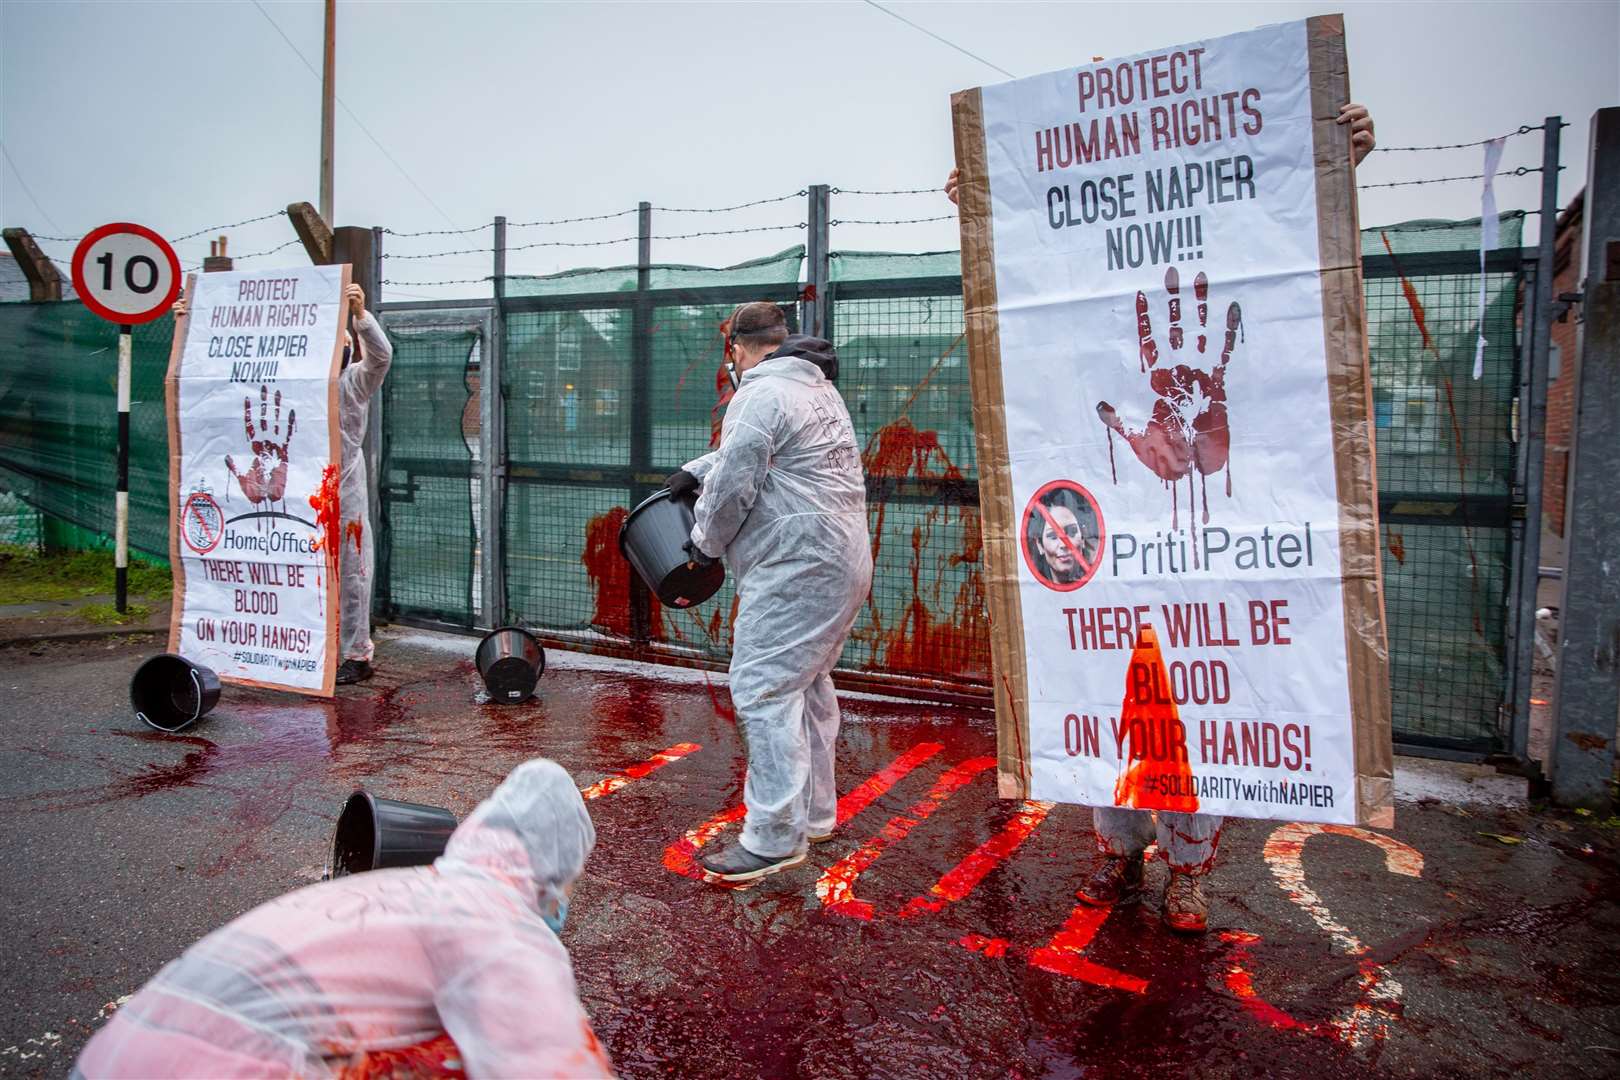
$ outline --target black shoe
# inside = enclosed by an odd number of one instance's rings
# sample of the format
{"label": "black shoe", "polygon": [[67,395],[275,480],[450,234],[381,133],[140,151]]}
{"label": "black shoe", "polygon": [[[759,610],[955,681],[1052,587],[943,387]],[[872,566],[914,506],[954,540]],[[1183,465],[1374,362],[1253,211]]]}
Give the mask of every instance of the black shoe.
{"label": "black shoe", "polygon": [[371,664],[366,661],[349,659],[343,661],[338,670],[335,677],[335,685],[351,685],[370,679],[374,672]]}
{"label": "black shoe", "polygon": [[756,855],[748,850],[739,842],[727,848],[699,858],[700,864],[712,879],[728,882],[742,882],[755,880],[802,863],[807,856],[803,852],[778,858],[769,858]]}

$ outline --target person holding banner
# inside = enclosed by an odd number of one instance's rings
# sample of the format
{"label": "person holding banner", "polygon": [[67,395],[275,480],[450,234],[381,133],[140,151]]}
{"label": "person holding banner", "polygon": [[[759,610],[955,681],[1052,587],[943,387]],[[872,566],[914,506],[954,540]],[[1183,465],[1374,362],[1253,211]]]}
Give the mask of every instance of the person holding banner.
{"label": "person holding banner", "polygon": [[446,1075],[481,1077],[601,1077],[613,1074],[577,994],[567,952],[558,938],[574,886],[595,843],[594,829],[578,789],[561,765],[536,758],[520,765],[457,827],[435,865],[377,870],[314,884],[260,906],[194,944],[137,992],[85,1046],[71,1074],[75,1078]]}
{"label": "person holding banner", "polygon": [[[1154,842],[1171,870],[1163,901],[1163,919],[1172,930],[1196,934],[1207,930],[1208,903],[1200,883],[1214,865],[1224,817],[1206,813],[1137,809],[1125,806],[1092,806],[1094,832],[1102,860],[1076,894],[1083,903],[1099,907],[1133,903],[1142,897],[1145,851]],[[1043,513],[1032,516],[1023,538],[1030,565],[1050,587],[1071,587],[1080,571],[1076,564],[1088,551],[1082,517],[1069,505],[1049,498],[1042,501]],[[1341,107],[1336,123],[1349,126],[1353,161],[1358,166],[1375,146],[1374,124],[1366,107],[1352,102]],[[952,168],[943,191],[958,206],[960,171]],[[1073,544],[1064,544],[1061,529]]]}
{"label": "person holding banner", "polygon": [[684,466],[665,485],[677,493],[700,490],[687,551],[695,563],[723,557],[735,578],[739,602],[729,682],[749,760],[744,792],[747,814],[739,842],[700,859],[711,880],[739,882],[761,878],[805,861],[808,843],[831,836],[837,809],[833,759],[841,715],[830,675],[871,587],[872,562],[861,457],[846,406],[829,377],[836,372],[836,356],[827,340],[788,333],[785,316],[775,304],[760,302],[739,306],[725,325],[728,355],[739,385],[725,415],[719,449]]}
{"label": "person holding banner", "polygon": [[[346,331],[343,368],[339,378],[339,423],[342,446],[340,497],[344,554],[341,571],[340,627],[342,660],[334,681],[339,685],[359,683],[372,677],[374,650],[370,627],[374,548],[369,511],[369,488],[363,444],[369,421],[370,401],[386,377],[392,358],[391,344],[374,316],[366,310],[364,292],[358,284],[349,284],[346,295],[358,343]],[[347,549],[354,544],[353,558]]]}
{"label": "person holding banner", "polygon": [[[391,344],[373,315],[366,310],[363,287],[350,283],[344,293],[348,317],[359,336],[358,347],[352,333],[345,329],[337,415],[341,444],[339,494],[341,586],[339,612],[341,663],[333,681],[338,685],[354,684],[371,678],[374,646],[370,633],[373,551],[369,510],[369,489],[363,444],[368,425],[370,401],[386,377],[392,358]],[[184,296],[172,306],[176,318],[185,316],[189,307]],[[290,416],[287,435],[290,440],[293,420]]]}

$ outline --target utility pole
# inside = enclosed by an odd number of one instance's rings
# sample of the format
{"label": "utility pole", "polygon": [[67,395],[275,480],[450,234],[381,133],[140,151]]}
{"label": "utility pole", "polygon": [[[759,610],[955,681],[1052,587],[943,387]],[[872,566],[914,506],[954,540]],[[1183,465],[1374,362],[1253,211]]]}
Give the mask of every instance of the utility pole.
{"label": "utility pole", "polygon": [[1609,107],[1593,113],[1583,220],[1581,349],[1574,373],[1577,403],[1567,484],[1567,548],[1555,693],[1554,738],[1551,754],[1553,800],[1557,805],[1586,807],[1606,813],[1612,805],[1617,715],[1620,711],[1620,576],[1614,569],[1620,558],[1620,509],[1614,497],[1613,468],[1620,455],[1620,418],[1614,404],[1620,400],[1620,107]]}
{"label": "utility pole", "polygon": [[325,26],[323,58],[321,128],[321,155],[319,197],[319,208],[322,219],[329,224],[335,220],[333,213],[333,188],[335,97],[335,0],[325,0]]}

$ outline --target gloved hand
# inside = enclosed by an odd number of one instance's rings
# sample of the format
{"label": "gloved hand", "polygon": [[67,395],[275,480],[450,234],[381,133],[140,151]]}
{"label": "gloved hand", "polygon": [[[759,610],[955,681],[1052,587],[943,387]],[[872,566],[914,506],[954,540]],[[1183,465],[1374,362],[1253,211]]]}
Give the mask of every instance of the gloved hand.
{"label": "gloved hand", "polygon": [[700,488],[701,484],[699,480],[686,470],[682,469],[668,476],[663,486],[677,497],[696,491]]}
{"label": "gloved hand", "polygon": [[[706,554],[689,538],[682,544],[682,550],[687,554],[689,565],[701,568],[714,565],[718,560]],[[690,475],[688,474],[676,474],[680,475]]]}

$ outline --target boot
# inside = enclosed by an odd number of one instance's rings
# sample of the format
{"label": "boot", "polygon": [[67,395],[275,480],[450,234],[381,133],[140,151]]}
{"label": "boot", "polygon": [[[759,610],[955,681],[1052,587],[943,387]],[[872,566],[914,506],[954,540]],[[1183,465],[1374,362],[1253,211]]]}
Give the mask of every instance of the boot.
{"label": "boot", "polygon": [[1164,898],[1163,915],[1165,922],[1172,930],[1185,933],[1204,933],[1207,929],[1208,904],[1201,887],[1200,877],[1172,870]]}
{"label": "boot", "polygon": [[1136,902],[1140,897],[1144,868],[1142,853],[1131,856],[1106,856],[1087,881],[1077,892],[1077,896],[1082,902],[1099,907]]}

